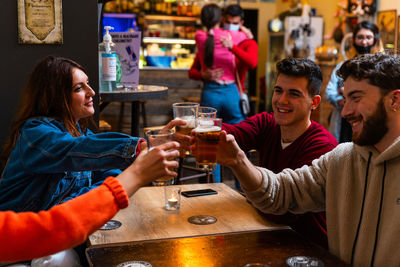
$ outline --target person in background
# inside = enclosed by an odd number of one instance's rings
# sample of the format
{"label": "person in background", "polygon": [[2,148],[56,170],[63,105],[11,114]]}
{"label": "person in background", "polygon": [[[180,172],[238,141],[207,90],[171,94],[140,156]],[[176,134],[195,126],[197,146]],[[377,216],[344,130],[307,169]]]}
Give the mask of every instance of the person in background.
{"label": "person in background", "polygon": [[398,243],[400,235],[400,211],[399,207],[400,191],[400,182],[397,175],[400,170],[400,91],[400,57],[396,55],[368,54],[345,61],[338,71],[338,76],[344,80],[344,96],[345,102],[341,114],[352,126],[352,142],[339,144],[336,148],[312,162],[311,166],[304,166],[294,170],[288,168],[279,173],[260,167],[253,166],[239,147],[232,136],[223,131],[221,133],[217,157],[218,162],[231,168],[240,181],[248,200],[260,211],[281,214],[290,211],[294,213],[315,212],[326,210],[329,251],[346,263],[356,267],[371,266],[400,266],[400,247]]}
{"label": "person in background", "polygon": [[236,68],[241,86],[244,91],[245,85],[244,86],[246,75],[249,69],[253,69],[257,67],[258,61],[258,46],[251,31],[243,25],[244,23],[244,12],[240,5],[235,4],[231,4],[224,9],[224,14],[223,21],[224,29],[232,31],[240,31],[246,34],[247,38],[241,42],[237,45],[234,44],[230,38],[221,37],[221,41],[224,47],[228,48],[235,56]]}
{"label": "person in background", "polygon": [[[296,169],[306,165],[310,165],[313,160],[330,151],[337,145],[335,138],[322,126],[310,119],[312,111],[316,109],[320,102],[319,94],[322,83],[322,74],[320,69],[313,61],[306,59],[292,59],[288,58],[280,61],[276,64],[277,74],[272,100],[273,113],[264,112],[248,118],[244,121],[234,125],[223,124],[222,129],[233,135],[240,148],[246,152],[254,149],[259,152],[259,166],[267,168],[276,173],[286,168]],[[325,212],[309,212],[304,214],[295,214],[289,213],[279,216],[268,214],[264,216],[278,223],[288,224],[296,231],[327,248]]]}
{"label": "person in background", "polygon": [[176,172],[169,170],[177,167],[178,163],[173,159],[179,155],[178,148],[179,144],[175,142],[169,142],[149,151],[145,148],[131,165],[115,178],[109,177],[98,187],[72,200],[53,207],[49,210],[37,213],[27,212],[16,213],[11,211],[0,212],[0,262],[20,261],[49,255],[73,247],[84,242],[90,234],[97,230],[115,215],[119,210],[128,207],[129,199],[141,186],[146,185],[156,178],[166,175],[177,176]]}
{"label": "person in background", "polygon": [[[326,98],[329,103],[334,106],[334,108],[330,116],[329,130],[335,137],[339,143],[352,141],[351,137],[352,137],[351,127],[347,121],[340,115],[344,104],[343,91],[343,82],[336,73],[342,63],[339,63],[333,71],[329,82],[326,89]],[[355,57],[363,54],[374,53],[382,50],[382,46],[380,42],[380,36],[378,27],[370,21],[364,21],[357,24],[357,25],[353,32],[353,44],[351,48],[351,54]]]}
{"label": "person in background", "polygon": [[215,4],[208,4],[202,7],[201,16],[202,25],[208,30],[206,31],[200,30],[196,32],[195,37],[198,53],[198,60],[200,63],[201,71],[205,73],[215,70],[217,71],[213,80],[205,79],[201,99],[201,105],[216,108],[218,112],[217,116],[222,118],[224,122],[232,124],[239,122],[244,119],[239,105],[240,99],[237,87],[235,83],[235,59],[233,53],[227,48],[222,45],[221,38],[224,37],[232,40],[233,44],[237,44],[248,38],[243,32],[233,31],[227,31],[220,28],[221,16],[221,9]]}
{"label": "person in background", "polygon": [[[240,31],[246,34],[247,38],[236,45],[232,41],[230,38],[222,36],[220,40],[223,46],[229,49],[235,56],[236,71],[238,74],[242,89],[246,88],[244,84],[248,70],[249,69],[254,69],[258,63],[258,47],[257,42],[253,39],[253,35],[250,30],[243,26],[244,20],[244,13],[242,9],[239,5],[233,4],[227,7],[224,11],[223,24],[225,30],[236,31]],[[199,55],[197,53],[195,59],[188,73],[189,78],[196,80],[215,81],[219,79],[223,73],[223,69],[209,69],[201,70]],[[239,89],[239,84],[237,84],[237,85]],[[238,82],[236,78],[236,83]]]}
{"label": "person in background", "polygon": [[64,202],[83,194],[103,183],[104,179],[110,176],[116,176],[133,162],[139,153],[147,145],[142,139],[119,133],[110,132],[94,134],[88,128],[88,124],[94,112],[93,101],[94,92],[90,86],[86,73],[82,66],[72,60],[60,57],[48,56],[39,62],[30,75],[23,94],[23,101],[14,122],[10,138],[4,147],[3,159],[7,161],[0,182],[0,210],[25,211],[35,211],[46,210],[57,204]]}

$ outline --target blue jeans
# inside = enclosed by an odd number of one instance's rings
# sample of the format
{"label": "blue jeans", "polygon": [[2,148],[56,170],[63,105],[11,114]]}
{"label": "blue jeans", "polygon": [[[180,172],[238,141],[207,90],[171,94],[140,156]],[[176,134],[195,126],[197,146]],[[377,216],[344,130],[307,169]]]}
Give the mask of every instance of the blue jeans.
{"label": "blue jeans", "polygon": [[221,85],[217,83],[213,82],[205,82],[203,88],[201,100],[201,106],[206,106],[216,108],[218,112],[216,116],[222,118],[224,123],[233,124],[237,123],[245,119],[245,116],[243,115],[239,105],[240,99],[238,89],[235,83],[225,85]]}

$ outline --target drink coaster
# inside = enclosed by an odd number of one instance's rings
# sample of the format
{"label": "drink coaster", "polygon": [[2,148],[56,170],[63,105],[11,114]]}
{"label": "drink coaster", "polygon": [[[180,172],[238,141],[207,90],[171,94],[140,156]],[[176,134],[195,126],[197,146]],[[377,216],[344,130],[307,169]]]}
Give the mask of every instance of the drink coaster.
{"label": "drink coaster", "polygon": [[117,265],[116,267],[151,267],[153,266],[149,263],[145,261],[127,261],[129,262],[124,262]]}
{"label": "drink coaster", "polygon": [[215,223],[218,220],[215,217],[207,215],[195,215],[197,216],[192,216],[188,218],[188,222],[193,224],[200,225],[206,225]]}
{"label": "drink coaster", "polygon": [[122,224],[122,223],[116,220],[110,220],[101,227],[100,230],[111,230],[119,228]]}
{"label": "drink coaster", "polygon": [[319,259],[305,256],[295,256],[288,258],[286,261],[287,265],[288,265],[292,267],[323,267],[324,265],[324,263],[320,260]]}

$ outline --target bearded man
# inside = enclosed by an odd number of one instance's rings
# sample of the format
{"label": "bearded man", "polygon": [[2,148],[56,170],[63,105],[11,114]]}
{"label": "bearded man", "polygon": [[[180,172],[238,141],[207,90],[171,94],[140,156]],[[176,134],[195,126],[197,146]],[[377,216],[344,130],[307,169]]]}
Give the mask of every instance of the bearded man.
{"label": "bearded man", "polygon": [[252,165],[237,144],[232,136],[222,131],[217,158],[218,163],[229,167],[238,178],[247,197],[255,207],[264,212],[282,214],[288,211],[295,213],[314,212],[326,210],[326,216],[329,250],[333,254],[352,266],[400,266],[400,247],[398,243],[400,236],[400,180],[398,174],[400,167],[400,57],[396,55],[386,55],[378,53],[365,55],[344,62],[337,74],[344,80],[344,106],[341,115],[348,120],[352,128],[353,142],[340,144],[330,152],[313,161],[311,166],[304,166],[295,170],[286,169],[279,173],[274,173],[270,170]]}

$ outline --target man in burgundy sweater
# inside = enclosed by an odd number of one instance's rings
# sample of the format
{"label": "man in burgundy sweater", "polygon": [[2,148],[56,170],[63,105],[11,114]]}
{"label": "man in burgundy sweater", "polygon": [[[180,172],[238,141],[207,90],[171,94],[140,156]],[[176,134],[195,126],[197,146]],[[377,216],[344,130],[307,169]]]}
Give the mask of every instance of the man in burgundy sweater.
{"label": "man in burgundy sweater", "polygon": [[[286,168],[296,169],[305,165],[310,165],[313,160],[330,151],[337,145],[337,141],[324,127],[310,119],[311,112],[317,108],[321,98],[319,94],[322,83],[322,74],[320,69],[313,61],[306,59],[285,59],[277,63],[278,74],[272,98],[273,114],[264,112],[248,118],[244,121],[234,125],[223,124],[223,130],[234,136],[241,149],[246,152],[255,148],[259,153],[259,165],[277,173]],[[266,217],[276,222],[288,224],[296,231],[327,248],[325,213],[321,212],[298,215],[289,213],[280,216],[267,214]]]}

